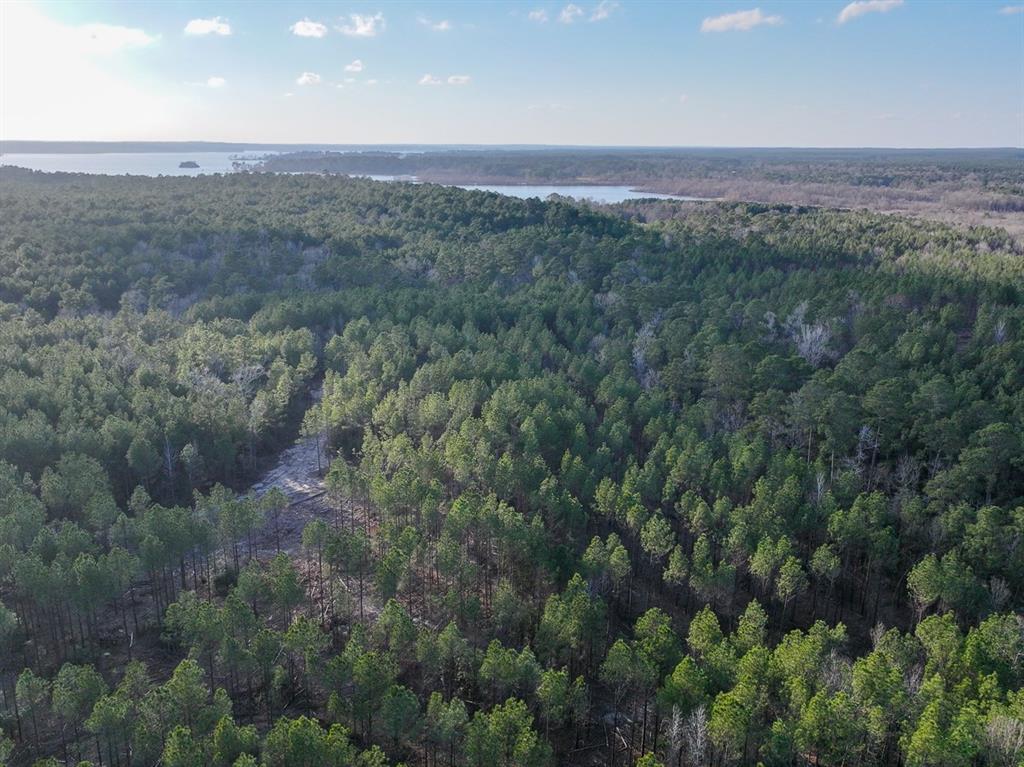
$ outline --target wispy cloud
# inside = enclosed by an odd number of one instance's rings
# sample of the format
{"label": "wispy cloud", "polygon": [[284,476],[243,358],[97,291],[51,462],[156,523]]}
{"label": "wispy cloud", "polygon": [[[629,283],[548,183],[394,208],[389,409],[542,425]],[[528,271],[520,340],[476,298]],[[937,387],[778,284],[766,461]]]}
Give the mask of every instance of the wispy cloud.
{"label": "wispy cloud", "polygon": [[[45,19],[39,24],[45,31],[33,28],[29,34],[18,42],[30,46],[35,50],[53,48],[64,54],[107,55],[119,53],[127,50],[145,48],[160,41],[160,36],[150,34],[140,28],[100,23],[89,23],[77,26],[64,26]],[[12,36],[27,34],[12,21],[12,26],[7,28]],[[31,80],[30,73],[25,72],[26,83]],[[38,18],[34,16],[29,17],[35,22]],[[30,7],[23,4],[22,9]]]}
{"label": "wispy cloud", "polygon": [[225,86],[226,82],[225,78],[217,76],[212,76],[208,78],[206,83],[207,87],[212,88],[221,88]]}
{"label": "wispy cloud", "polygon": [[379,13],[372,15],[366,15],[353,13],[349,15],[349,23],[339,26],[338,30],[347,36],[356,37],[375,37],[385,28],[385,20],[383,14]]}
{"label": "wispy cloud", "polygon": [[462,86],[470,84],[472,78],[468,75],[451,75],[444,79],[428,73],[423,75],[417,83],[422,86],[441,86],[446,84],[452,86]]}
{"label": "wispy cloud", "polygon": [[296,84],[303,86],[316,85],[321,83],[322,79],[319,74],[311,72],[303,72],[296,80]]}
{"label": "wispy cloud", "polygon": [[739,11],[714,17],[708,17],[703,20],[700,30],[705,33],[710,32],[743,31],[749,30],[758,26],[777,26],[783,23],[782,17],[777,15],[765,15],[759,7],[749,10]]}
{"label": "wispy cloud", "polygon": [[594,22],[603,21],[610,17],[613,12],[619,7],[619,3],[614,0],[601,0],[593,10],[588,20]]}
{"label": "wispy cloud", "polygon": [[344,69],[347,72],[357,73],[363,71],[364,67],[363,63],[360,59],[356,59],[344,67]]}
{"label": "wispy cloud", "polygon": [[305,18],[294,23],[290,28],[291,32],[297,36],[303,37],[322,38],[326,36],[328,31],[327,26],[322,23]]}
{"label": "wispy cloud", "polygon": [[126,49],[147,47],[159,40],[159,36],[150,35],[142,29],[96,23],[92,23],[75,28],[76,41],[84,52],[104,55],[114,53]]}
{"label": "wispy cloud", "polygon": [[453,27],[452,23],[448,20],[433,21],[425,16],[418,17],[418,22],[422,25],[433,31],[443,32],[450,31]]}
{"label": "wispy cloud", "polygon": [[886,13],[903,4],[903,0],[855,0],[844,7],[839,14],[837,18],[837,23],[842,24],[859,17],[871,13]]}
{"label": "wispy cloud", "polygon": [[185,25],[184,32],[186,35],[199,36],[212,35],[226,36],[230,35],[232,31],[229,23],[221,17],[217,16],[212,18],[204,19],[200,18],[191,20]]}
{"label": "wispy cloud", "polygon": [[574,3],[570,3],[561,10],[559,17],[559,21],[564,24],[569,24],[573,23],[584,15],[584,12],[582,8]]}
{"label": "wispy cloud", "polygon": [[1011,15],[1024,14],[1024,5],[1013,5],[1009,6],[1004,6],[999,10],[999,14],[1004,15]]}
{"label": "wispy cloud", "polygon": [[688,95],[684,93],[685,94],[680,94],[678,99],[680,104],[685,104],[688,100]]}
{"label": "wispy cloud", "polygon": [[[599,22],[607,19],[621,6],[617,0],[601,0],[588,12],[582,7],[574,2],[570,2],[562,8],[557,17],[558,21],[563,24],[572,24],[585,18],[591,22]],[[529,20],[538,23],[547,23],[550,18],[547,10],[540,8],[531,11],[526,15]]]}

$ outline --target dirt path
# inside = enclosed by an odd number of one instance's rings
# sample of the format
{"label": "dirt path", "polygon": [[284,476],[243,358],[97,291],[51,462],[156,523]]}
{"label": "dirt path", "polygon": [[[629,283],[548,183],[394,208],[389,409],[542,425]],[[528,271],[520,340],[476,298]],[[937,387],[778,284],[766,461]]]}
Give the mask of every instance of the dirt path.
{"label": "dirt path", "polygon": [[[256,543],[257,553],[260,558],[272,556],[279,551],[294,556],[300,552],[302,531],[309,522],[317,518],[332,519],[334,512],[325,501],[326,488],[324,478],[330,459],[323,454],[317,437],[300,437],[294,444],[281,452],[276,463],[249,487],[249,492],[258,498],[276,486],[288,497],[289,505],[276,520],[269,518],[257,534]],[[323,390],[319,388],[312,393],[313,401],[319,401]]]}
{"label": "dirt path", "polygon": [[[329,459],[321,455],[319,442],[316,437],[300,437],[292,446],[282,451],[273,467],[264,472],[260,478],[250,486],[249,492],[257,496],[261,496],[273,487],[279,487],[293,503],[325,489],[322,474],[326,470]],[[318,403],[322,398],[323,391],[322,384],[310,393],[313,403]]]}
{"label": "dirt path", "polygon": [[[251,485],[248,492],[258,498],[274,487],[279,488],[289,500],[289,505],[276,519],[268,518],[255,537],[255,553],[258,560],[267,561],[280,552],[289,555],[300,571],[308,586],[312,588],[314,574],[302,548],[302,531],[312,521],[319,518],[334,526],[338,512],[328,502],[324,477],[330,462],[330,456],[324,453],[316,437],[301,437],[290,447],[281,452],[276,463]],[[370,579],[363,587],[363,612],[369,620],[375,619],[381,609],[381,601]],[[338,576],[335,581],[336,586],[345,590],[350,594],[354,603],[359,590],[357,579],[349,575]],[[343,513],[346,520],[354,512],[361,527],[364,522],[362,509],[346,508]],[[320,399],[323,390],[318,389],[312,393],[315,401]]]}
{"label": "dirt path", "polygon": [[292,503],[300,500],[304,497],[325,491],[324,482],[321,472],[326,469],[315,437],[303,437],[281,453],[276,464],[261,476],[250,488],[250,492],[257,496],[261,496],[275,486],[281,489]]}

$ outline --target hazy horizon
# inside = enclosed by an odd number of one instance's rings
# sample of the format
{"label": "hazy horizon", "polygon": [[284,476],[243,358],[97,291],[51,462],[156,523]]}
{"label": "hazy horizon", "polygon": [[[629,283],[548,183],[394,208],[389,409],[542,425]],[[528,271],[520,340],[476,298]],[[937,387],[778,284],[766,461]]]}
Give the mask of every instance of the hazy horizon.
{"label": "hazy horizon", "polygon": [[[727,145],[589,144],[513,143],[391,142],[370,143],[362,142],[285,142],[205,139],[185,140],[166,139],[154,140],[113,139],[98,140],[5,138],[0,140],[0,151],[13,154],[34,153],[20,148],[10,152],[3,147],[12,144],[61,145],[78,145],[83,148],[123,144],[156,148],[173,147],[186,147],[195,152],[214,152],[245,148],[252,150],[281,148],[329,151],[335,148],[395,148],[422,147],[452,150],[498,149],[503,150],[577,150],[702,151],[852,151],[933,152],[975,152],[1024,151],[1024,145],[931,146],[917,145]],[[121,149],[124,153],[145,151],[141,149]],[[59,153],[75,153],[69,150]]]}

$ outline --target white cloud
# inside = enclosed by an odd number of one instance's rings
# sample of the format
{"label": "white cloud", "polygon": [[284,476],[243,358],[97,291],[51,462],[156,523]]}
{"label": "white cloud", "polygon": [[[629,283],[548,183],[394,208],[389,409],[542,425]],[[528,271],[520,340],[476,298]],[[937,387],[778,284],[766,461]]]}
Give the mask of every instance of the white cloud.
{"label": "white cloud", "polygon": [[297,36],[303,37],[322,38],[326,36],[328,31],[327,26],[321,23],[306,18],[296,22],[290,27],[290,31]]}
{"label": "white cloud", "polygon": [[679,103],[681,104],[685,104],[688,100],[688,95],[686,94],[680,94],[679,99]]}
{"label": "white cloud", "polygon": [[601,0],[591,14],[589,20],[592,22],[602,21],[606,19],[619,7],[619,3],[614,0]]}
{"label": "white cloud", "polygon": [[583,16],[583,9],[574,3],[570,3],[561,10],[559,17],[559,22],[566,24],[571,24],[579,18]]}
{"label": "white cloud", "polygon": [[378,84],[378,80],[376,79],[370,79],[366,80],[366,85],[369,86],[374,86]]}
{"label": "white cloud", "polygon": [[385,25],[385,20],[382,13],[378,13],[374,15],[365,15],[353,13],[349,15],[349,23],[338,27],[339,31],[348,36],[357,37],[374,37],[384,29]]}
{"label": "white cloud", "polygon": [[425,74],[419,79],[418,84],[422,86],[438,86],[443,84],[441,79],[434,76],[428,73],[429,74]]}
{"label": "white cloud", "polygon": [[885,13],[903,4],[903,0],[855,0],[844,7],[837,17],[837,23],[842,24],[861,16],[870,13]]}
{"label": "white cloud", "polygon": [[296,80],[296,84],[301,86],[316,85],[320,83],[322,79],[319,74],[311,72],[303,72]]}
{"label": "white cloud", "polygon": [[207,87],[212,88],[223,88],[226,84],[226,80],[222,77],[217,76],[213,76],[208,79],[206,83]]}
{"label": "white cloud", "polygon": [[177,118],[187,112],[184,93],[174,88],[151,88],[135,75],[142,68],[135,64],[135,57],[148,55],[148,49],[156,45],[160,38],[141,29],[101,24],[68,25],[48,17],[39,7],[25,3],[4,2],[0,11],[0,82],[3,137],[29,137],[39,139],[62,139],[73,128],[75,137],[83,140],[150,135],[178,130]]}
{"label": "white cloud", "polygon": [[467,75],[452,75],[447,78],[448,85],[460,86],[469,84],[471,80],[471,77]]}
{"label": "white cloud", "polygon": [[547,11],[543,9],[536,9],[528,13],[528,19],[531,21],[541,23],[546,23],[549,19]]}
{"label": "white cloud", "polygon": [[1009,15],[1024,14],[1024,5],[1017,5],[1013,6],[1005,6],[998,11],[1002,15]]}
{"label": "white cloud", "polygon": [[703,20],[701,27],[702,32],[744,31],[763,25],[770,26],[776,26],[781,24],[783,20],[779,15],[764,15],[759,7],[750,10],[740,11],[715,17],[708,17]]}
{"label": "white cloud", "polygon": [[418,22],[422,25],[434,31],[443,32],[450,31],[453,27],[452,23],[448,20],[442,20],[435,22],[424,16],[418,17]]}
{"label": "white cloud", "polygon": [[212,34],[222,36],[229,36],[232,32],[229,22],[219,16],[208,19],[192,19],[185,25],[184,32],[187,35],[200,36]]}
{"label": "white cloud", "polygon": [[364,67],[363,62],[359,59],[355,59],[349,64],[344,67],[344,70],[347,72],[357,73],[363,71]]}

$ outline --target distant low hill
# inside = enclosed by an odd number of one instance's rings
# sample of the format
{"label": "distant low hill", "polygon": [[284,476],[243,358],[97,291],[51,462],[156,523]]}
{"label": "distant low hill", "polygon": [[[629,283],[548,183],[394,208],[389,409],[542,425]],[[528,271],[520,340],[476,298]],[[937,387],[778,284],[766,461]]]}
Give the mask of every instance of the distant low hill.
{"label": "distant low hill", "polygon": [[498,145],[490,146],[468,145],[415,145],[411,144],[377,145],[353,144],[291,144],[248,142],[182,141],[66,141],[6,140],[0,142],[0,153],[18,154],[23,153],[73,154],[96,153],[146,153],[169,152],[235,152],[257,150],[286,151],[355,151],[380,150],[406,152],[442,151],[472,149],[503,151],[519,149],[564,149],[569,147],[547,147],[531,145]]}
{"label": "distant low hill", "polygon": [[243,151],[253,148],[264,148],[263,145],[254,145],[220,142],[146,142],[116,141],[108,142],[86,141],[56,141],[10,140],[0,142],[0,153],[48,153],[71,154],[94,153],[141,153],[164,152],[220,152]]}

